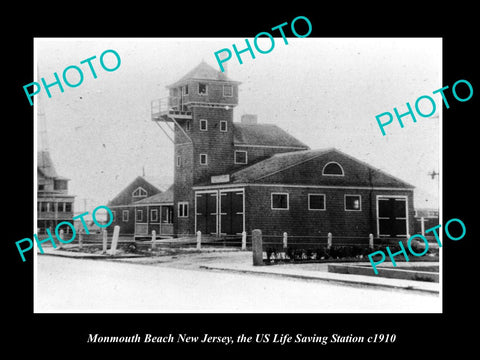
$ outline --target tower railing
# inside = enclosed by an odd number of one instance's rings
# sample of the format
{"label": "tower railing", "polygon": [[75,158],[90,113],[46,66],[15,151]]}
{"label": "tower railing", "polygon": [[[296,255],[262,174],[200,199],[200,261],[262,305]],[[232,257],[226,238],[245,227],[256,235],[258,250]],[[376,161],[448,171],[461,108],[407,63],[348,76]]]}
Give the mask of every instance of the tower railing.
{"label": "tower railing", "polygon": [[191,119],[192,115],[191,111],[180,110],[178,98],[166,97],[157,99],[151,101],[151,119],[154,121],[171,121],[171,117],[182,119]]}

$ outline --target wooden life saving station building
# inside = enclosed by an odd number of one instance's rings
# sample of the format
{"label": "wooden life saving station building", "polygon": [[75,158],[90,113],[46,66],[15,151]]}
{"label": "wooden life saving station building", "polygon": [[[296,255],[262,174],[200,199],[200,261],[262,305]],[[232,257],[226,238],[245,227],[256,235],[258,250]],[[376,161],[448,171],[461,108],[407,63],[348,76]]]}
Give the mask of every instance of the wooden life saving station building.
{"label": "wooden life saving station building", "polygon": [[[255,115],[243,115],[240,123],[233,121],[233,113],[238,101],[238,81],[231,80],[223,73],[202,62],[179,80],[168,86],[169,98],[152,101],[152,119],[174,142],[174,180],[172,188],[173,232],[174,236],[191,235],[200,230],[203,234],[224,235],[235,235],[246,231],[249,235],[253,229],[261,229],[264,234],[288,234],[310,236],[325,235],[329,232],[343,236],[367,236],[371,233],[378,237],[406,236],[414,231],[413,186],[334,148],[312,149],[274,124],[259,124]],[[173,136],[169,136],[165,126],[173,130]]]}

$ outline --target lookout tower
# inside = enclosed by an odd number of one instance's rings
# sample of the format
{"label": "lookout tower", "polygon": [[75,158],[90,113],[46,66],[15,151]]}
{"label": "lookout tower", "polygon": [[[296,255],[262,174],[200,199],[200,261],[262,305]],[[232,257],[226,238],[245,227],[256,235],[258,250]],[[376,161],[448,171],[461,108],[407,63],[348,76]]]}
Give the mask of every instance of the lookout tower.
{"label": "lookout tower", "polygon": [[176,219],[174,233],[179,234],[193,234],[195,230],[195,218],[194,209],[195,197],[192,187],[197,184],[209,181],[212,176],[225,174],[232,168],[234,161],[233,144],[234,140],[233,109],[238,103],[238,88],[239,82],[230,80],[226,75],[202,61],[201,63],[177,81],[167,87],[169,94],[167,98],[152,101],[152,119],[161,128],[174,144],[175,151],[174,162],[174,209]]}

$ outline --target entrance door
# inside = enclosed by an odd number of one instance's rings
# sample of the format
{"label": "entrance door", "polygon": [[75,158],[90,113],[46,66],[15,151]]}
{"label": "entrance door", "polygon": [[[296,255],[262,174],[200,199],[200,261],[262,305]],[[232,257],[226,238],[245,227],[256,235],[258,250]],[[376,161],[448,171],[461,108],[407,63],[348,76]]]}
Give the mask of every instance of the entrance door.
{"label": "entrance door", "polygon": [[243,219],[244,215],[243,202],[243,198],[244,194],[243,191],[220,191],[220,196],[221,200],[220,209],[221,207],[220,215],[221,233],[230,235],[241,234],[243,230]]}
{"label": "entrance door", "polygon": [[408,231],[407,226],[407,198],[391,197],[382,197],[378,197],[377,203],[378,211],[378,234],[381,236],[397,237],[406,236]]}
{"label": "entrance door", "polygon": [[217,193],[215,190],[214,192],[196,193],[196,231],[200,231],[204,234],[216,234],[217,230]]}

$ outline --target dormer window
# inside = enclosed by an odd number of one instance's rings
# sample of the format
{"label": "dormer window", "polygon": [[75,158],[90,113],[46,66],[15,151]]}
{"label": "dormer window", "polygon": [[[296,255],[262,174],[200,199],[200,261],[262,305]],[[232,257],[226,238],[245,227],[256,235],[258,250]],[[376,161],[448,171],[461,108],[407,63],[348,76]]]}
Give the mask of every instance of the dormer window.
{"label": "dormer window", "polygon": [[207,95],[208,93],[207,88],[207,84],[205,83],[199,83],[198,86],[198,94],[201,95]]}
{"label": "dormer window", "polygon": [[324,166],[322,171],[322,175],[331,176],[344,176],[344,172],[342,167],[339,163],[335,162],[329,162]]}
{"label": "dormer window", "polygon": [[147,197],[147,191],[141,187],[139,187],[132,193],[132,197],[137,198],[143,198]]}

